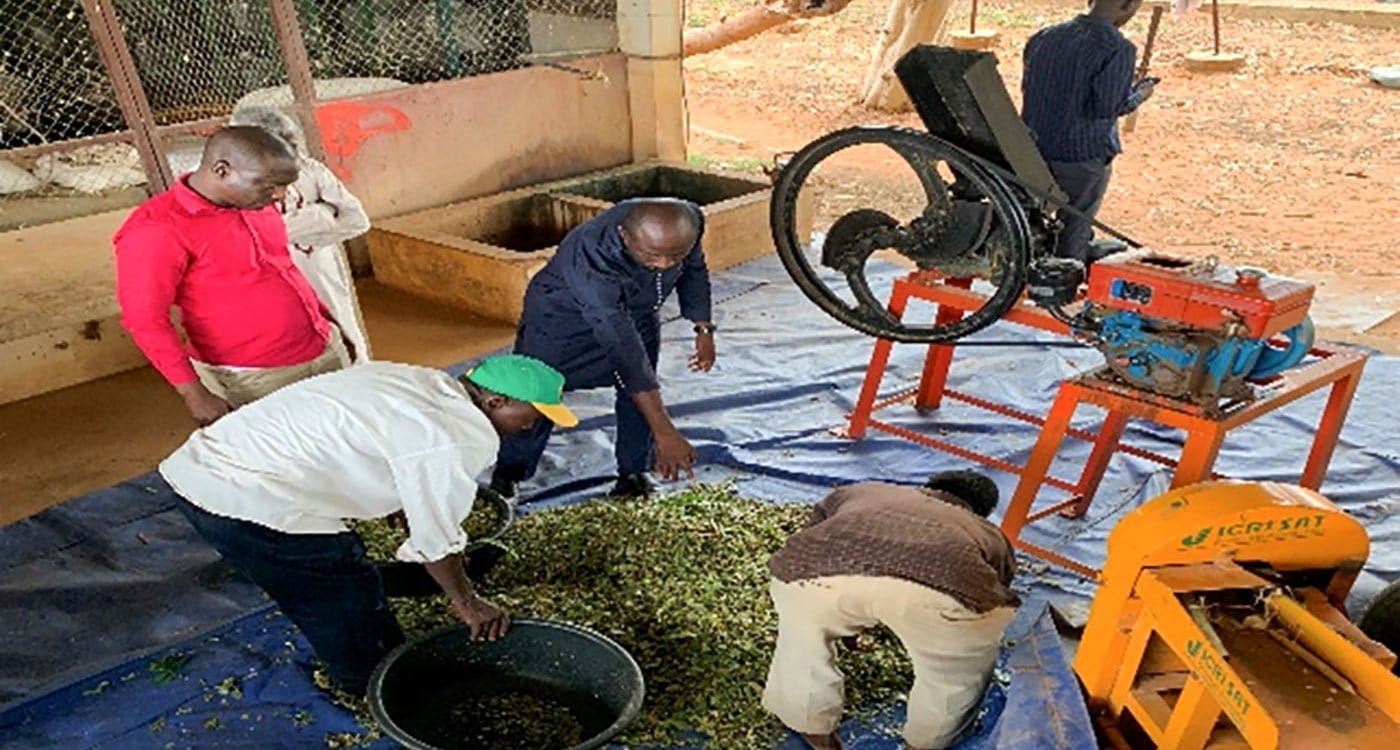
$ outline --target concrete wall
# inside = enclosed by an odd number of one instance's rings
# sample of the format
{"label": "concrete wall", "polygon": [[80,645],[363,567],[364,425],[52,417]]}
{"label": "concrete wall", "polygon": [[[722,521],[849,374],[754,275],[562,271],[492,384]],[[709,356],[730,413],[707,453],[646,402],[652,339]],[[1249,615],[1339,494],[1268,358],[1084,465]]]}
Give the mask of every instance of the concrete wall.
{"label": "concrete wall", "polygon": [[[622,52],[567,62],[572,71],[546,66],[415,86],[319,104],[315,113],[328,149],[327,162],[343,178],[375,220],[656,157],[685,161],[685,118],[680,55],[680,0],[619,0],[616,38]],[[128,212],[125,208],[77,221],[0,233],[0,268],[15,267],[13,260],[53,249],[57,231],[69,252],[46,257],[44,267],[19,277],[24,288],[0,314],[0,404],[131,369],[145,361],[117,325],[110,282],[111,234]],[[15,273],[5,273],[0,285],[15,288]],[[612,40],[600,25],[599,44]],[[85,279],[81,289],[73,288],[74,277]]]}
{"label": "concrete wall", "polygon": [[372,218],[382,218],[627,163],[632,159],[632,129],[627,62],[620,54],[569,62],[570,67],[595,72],[596,79],[545,66],[415,86],[317,105],[317,119],[327,146],[327,161],[365,205]]}
{"label": "concrete wall", "polygon": [[[376,219],[629,163],[633,155],[633,131],[627,60],[619,53],[570,62],[570,67],[595,72],[589,77],[549,67],[538,67],[405,88],[320,104],[316,113],[328,146],[328,161]],[[10,291],[0,311],[0,404],[14,401],[141,366],[146,362],[118,324],[113,290],[111,236],[130,210],[122,209],[89,217],[0,233],[0,255]]]}

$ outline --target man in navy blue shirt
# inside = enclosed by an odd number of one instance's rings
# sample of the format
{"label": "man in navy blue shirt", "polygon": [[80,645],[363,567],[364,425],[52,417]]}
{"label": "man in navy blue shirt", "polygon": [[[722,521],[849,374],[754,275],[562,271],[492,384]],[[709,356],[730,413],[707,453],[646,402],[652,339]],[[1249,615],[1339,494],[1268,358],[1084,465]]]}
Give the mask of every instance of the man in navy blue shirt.
{"label": "man in navy blue shirt", "polygon": [[[1023,81],[1023,117],[1060,188],[1067,194],[1070,205],[1089,218],[1096,216],[1109,183],[1112,159],[1122,150],[1117,124],[1118,118],[1133,111],[1153,94],[1153,80],[1134,81],[1137,48],[1118,30],[1136,15],[1142,0],[1092,0],[1087,13],[1037,32],[1025,45]],[[1092,223],[1062,209],[1057,215],[1063,225],[1056,244],[1056,255],[1091,262]]]}
{"label": "man in navy blue shirt", "polygon": [[[709,371],[716,359],[709,279],[701,244],[704,225],[701,208],[687,201],[659,198],[625,201],[571,231],[560,244],[554,256],[529,283],[514,351],[540,359],[565,374],[565,390],[607,387],[616,388],[618,480],[610,496],[645,496],[653,489],[645,473],[653,468],[667,481],[692,473],[696,452],[671,421],[662,401],[656,370],[660,340],[659,308],[673,289],[677,291],[682,315],[694,323],[695,351],[690,360],[691,370]],[[514,494],[515,484],[533,475],[552,429],[540,424],[534,430],[504,440],[491,486],[508,497]]]}

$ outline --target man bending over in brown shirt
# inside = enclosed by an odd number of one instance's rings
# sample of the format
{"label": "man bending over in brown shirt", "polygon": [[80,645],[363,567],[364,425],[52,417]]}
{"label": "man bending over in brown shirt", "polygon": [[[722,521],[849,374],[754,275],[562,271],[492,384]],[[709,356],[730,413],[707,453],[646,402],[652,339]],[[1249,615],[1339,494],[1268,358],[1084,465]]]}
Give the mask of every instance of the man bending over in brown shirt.
{"label": "man bending over in brown shirt", "polygon": [[834,642],[878,624],[886,625],[903,643],[913,664],[914,676],[903,735],[908,749],[946,748],[968,729],[996,658],[1003,629],[1011,621],[1018,598],[1009,588],[1015,572],[1014,552],[1000,529],[985,519],[999,500],[997,487],[990,479],[974,471],[936,473],[923,487],[870,483],[841,486],[815,507],[804,529],[794,534],[770,560],[770,592],[780,619],[777,642],[763,698],[763,706],[818,750],[840,750],[842,745],[835,732],[843,712],[843,677],[835,662]]}

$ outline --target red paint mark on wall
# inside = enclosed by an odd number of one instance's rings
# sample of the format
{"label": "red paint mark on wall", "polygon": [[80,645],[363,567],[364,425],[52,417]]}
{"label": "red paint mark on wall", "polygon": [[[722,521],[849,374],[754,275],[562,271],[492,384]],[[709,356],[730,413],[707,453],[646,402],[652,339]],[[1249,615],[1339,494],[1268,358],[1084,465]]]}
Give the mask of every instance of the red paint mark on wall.
{"label": "red paint mark on wall", "polygon": [[364,104],[355,102],[343,102],[320,105],[316,111],[316,119],[326,148],[328,165],[344,181],[352,178],[349,161],[367,140],[377,135],[410,129],[412,124],[410,119],[398,109],[387,105]]}

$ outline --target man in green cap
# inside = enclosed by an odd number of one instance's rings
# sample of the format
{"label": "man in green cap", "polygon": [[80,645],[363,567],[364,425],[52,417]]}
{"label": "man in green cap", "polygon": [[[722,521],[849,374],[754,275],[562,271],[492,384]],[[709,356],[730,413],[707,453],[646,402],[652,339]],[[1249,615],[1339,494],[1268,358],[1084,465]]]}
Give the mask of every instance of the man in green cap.
{"label": "man in green cap", "polygon": [[378,361],[300,381],[235,411],[196,432],[160,466],[160,472],[179,496],[179,507],[201,535],[231,564],[263,588],[303,633],[340,688],[362,694],[378,661],[405,638],[388,608],[383,584],[358,535],[347,529],[343,519],[372,519],[402,513],[410,536],[396,552],[401,561],[420,563],[448,596],[454,612],[476,638],[495,639],[507,632],[508,618],[499,608],[477,594],[465,573],[462,551],[469,541],[463,527],[477,494],[477,477],[495,461],[501,437],[530,429],[542,417],[569,428],[578,420],[561,402],[565,377],[540,361],[517,354],[486,359],[459,380],[437,370]]}

